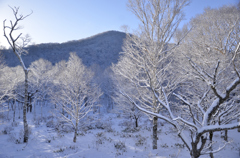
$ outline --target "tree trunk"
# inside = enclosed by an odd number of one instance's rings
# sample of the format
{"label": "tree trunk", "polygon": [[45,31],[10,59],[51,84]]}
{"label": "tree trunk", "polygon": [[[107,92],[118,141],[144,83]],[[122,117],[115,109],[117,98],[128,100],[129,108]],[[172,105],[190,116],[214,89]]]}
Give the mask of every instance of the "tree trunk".
{"label": "tree trunk", "polygon": [[191,157],[192,158],[199,158],[200,154],[200,153],[197,148],[197,143],[193,143],[192,141],[191,145],[192,143],[192,151],[190,151]]}
{"label": "tree trunk", "polygon": [[157,122],[158,118],[157,117],[153,117],[153,149],[157,149],[157,139],[158,141],[157,132]]}
{"label": "tree trunk", "polygon": [[138,118],[135,117],[135,123],[137,129],[138,126]]}
{"label": "tree trunk", "polygon": [[214,158],[213,153],[210,153],[210,158]]}
{"label": "tree trunk", "polygon": [[42,110],[43,102],[39,103],[41,104],[41,121],[42,119]]}
{"label": "tree trunk", "polygon": [[36,120],[36,105],[37,103],[36,102],[38,101],[34,100],[33,105],[34,103],[34,120]]}
{"label": "tree trunk", "polygon": [[212,143],[213,133],[214,132],[209,132],[209,138]]}
{"label": "tree trunk", "polygon": [[7,121],[9,118],[9,114],[10,108],[9,103],[10,105],[10,98],[8,101],[8,108],[7,117]]}
{"label": "tree trunk", "polygon": [[[210,136],[209,134],[210,143],[212,143],[213,136],[213,132],[209,132]],[[213,155],[213,153],[208,154],[210,155],[210,158],[214,158]],[[210,148],[211,152],[212,150],[212,145]]]}
{"label": "tree trunk", "polygon": [[28,127],[26,114],[27,110],[28,98],[28,70],[24,70],[25,74],[25,95],[24,102],[23,111],[23,115],[24,131],[24,142],[28,142]]}
{"label": "tree trunk", "polygon": [[77,119],[76,121],[75,130],[74,135],[73,142],[76,143],[77,138],[78,124]]}
{"label": "tree trunk", "polygon": [[16,100],[14,100],[13,109],[13,124],[15,122],[15,118],[16,108]]}
{"label": "tree trunk", "polygon": [[32,113],[32,103],[31,100],[29,105],[30,107],[29,106],[30,109],[30,113]]}
{"label": "tree trunk", "polygon": [[228,141],[228,130],[225,130],[224,140],[227,141]]}
{"label": "tree trunk", "polygon": [[76,143],[77,135],[77,130],[75,129],[74,135],[73,142]]}
{"label": "tree trunk", "polygon": [[20,113],[21,109],[20,105],[21,107],[21,103],[18,102],[18,105],[19,115],[18,119],[20,119],[20,115],[22,115]]}
{"label": "tree trunk", "polygon": [[[240,126],[238,129],[238,132],[240,132]],[[240,122],[240,118],[239,117],[238,122]]]}

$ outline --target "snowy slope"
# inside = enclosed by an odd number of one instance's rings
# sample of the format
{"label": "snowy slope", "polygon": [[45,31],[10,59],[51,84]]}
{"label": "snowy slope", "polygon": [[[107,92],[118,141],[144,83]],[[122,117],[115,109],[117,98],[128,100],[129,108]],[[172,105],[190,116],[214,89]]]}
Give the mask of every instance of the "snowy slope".
{"label": "snowy slope", "polygon": [[[51,113],[54,109],[54,107],[50,105],[45,105],[42,118],[40,112],[41,111],[39,106],[37,106],[37,119],[34,120],[33,113],[28,113],[27,117],[31,128],[31,133],[28,144],[23,144],[16,141],[21,138],[22,120],[22,114],[20,113],[21,119],[17,119],[18,125],[13,127],[10,120],[6,122],[7,112],[5,112],[3,123],[0,127],[0,158],[45,158],[60,157],[73,158],[77,157],[86,158],[135,158],[183,158],[190,157],[186,147],[183,144],[171,126],[159,120],[158,137],[159,137],[157,150],[152,150],[151,139],[151,121],[149,121],[147,117],[141,119],[140,126],[136,131],[133,127],[134,123],[114,114],[109,113],[102,115],[97,113],[95,114],[91,114],[83,121],[77,137],[77,142],[73,144],[73,133],[70,127],[66,126],[67,128],[58,126],[58,130],[56,129],[57,125],[57,119],[53,118]],[[213,155],[217,158],[238,158],[240,145],[239,133],[235,130],[231,130],[229,133],[229,140],[232,140],[232,143],[228,145],[225,149]],[[217,132],[214,135],[214,141],[224,141],[221,137],[221,133]],[[208,158],[210,155],[205,155],[201,158]],[[11,117],[12,113],[10,111],[9,116]],[[86,123],[87,120],[92,120],[88,123]]]}

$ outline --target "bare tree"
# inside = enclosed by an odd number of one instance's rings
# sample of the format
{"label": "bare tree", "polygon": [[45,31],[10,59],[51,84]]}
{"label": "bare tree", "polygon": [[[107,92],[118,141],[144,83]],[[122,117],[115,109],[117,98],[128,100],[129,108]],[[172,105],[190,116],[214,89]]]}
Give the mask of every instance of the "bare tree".
{"label": "bare tree", "polygon": [[99,98],[101,94],[98,88],[95,84],[91,82],[94,74],[83,65],[81,59],[77,55],[72,53],[70,56],[65,68],[54,82],[55,82],[55,89],[52,93],[52,97],[53,103],[57,105],[59,109],[58,110],[61,119],[74,127],[74,133],[73,142],[76,142],[79,123],[80,120],[84,117],[90,112],[93,105],[96,104],[97,99]]}
{"label": "bare tree", "polygon": [[[130,94],[135,96],[131,96],[137,99],[141,106],[146,108],[154,113],[158,113],[161,109],[160,105],[157,101],[154,91],[162,87],[158,81],[159,79],[161,83],[164,82],[163,77],[168,75],[167,70],[168,66],[171,61],[167,59],[171,53],[170,52],[179,44],[168,45],[174,34],[179,24],[183,18],[183,14],[182,11],[185,6],[189,4],[189,0],[129,0],[127,5],[130,10],[135,14],[140,21],[139,31],[134,34],[128,34],[123,49],[123,57],[117,66],[113,68],[116,73],[126,78],[126,82],[131,82],[132,86],[135,90],[135,94]],[[153,149],[157,149],[157,121],[158,117],[153,116]],[[161,78],[157,78],[157,76],[161,76]]]}
{"label": "bare tree", "polygon": [[[7,39],[8,43],[16,56],[19,60],[25,74],[25,94],[24,101],[23,114],[24,132],[24,142],[28,142],[28,127],[26,113],[28,101],[28,74],[29,70],[25,65],[22,59],[21,55],[28,52],[23,48],[27,46],[30,41],[30,37],[28,35],[24,37],[20,37],[22,36],[22,33],[21,33],[16,37],[13,36],[13,34],[16,30],[20,30],[19,29],[18,23],[28,17],[31,13],[25,16],[21,15],[19,15],[18,10],[19,12],[19,7],[13,7],[15,8],[11,8],[13,12],[15,19],[15,21],[11,21],[10,19],[10,26],[8,26],[5,24],[6,20],[3,21],[3,25],[4,37]],[[21,41],[22,39],[21,43],[18,43],[20,38]],[[7,35],[7,31],[9,30],[9,32]]]}

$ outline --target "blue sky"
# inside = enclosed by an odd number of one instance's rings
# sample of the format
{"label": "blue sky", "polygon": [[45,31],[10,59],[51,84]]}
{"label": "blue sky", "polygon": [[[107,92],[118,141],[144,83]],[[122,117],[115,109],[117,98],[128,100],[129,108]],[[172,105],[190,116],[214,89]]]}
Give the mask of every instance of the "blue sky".
{"label": "blue sky", "polygon": [[[121,31],[121,25],[128,25],[132,29],[137,29],[139,22],[133,14],[126,7],[127,0],[35,0],[0,0],[0,23],[5,19],[14,19],[11,9],[7,6],[20,6],[20,13],[25,15],[33,11],[33,14],[19,24],[24,28],[18,32],[28,33],[32,38],[32,42],[37,44],[50,42],[53,43],[57,42],[58,43],[85,38],[96,34],[110,30],[116,30]],[[236,4],[239,0],[192,0],[192,3],[185,9],[186,19],[183,23],[188,21],[197,14],[201,14],[206,7],[217,8],[225,5]],[[3,36],[2,24],[0,24],[0,45],[8,46]]]}

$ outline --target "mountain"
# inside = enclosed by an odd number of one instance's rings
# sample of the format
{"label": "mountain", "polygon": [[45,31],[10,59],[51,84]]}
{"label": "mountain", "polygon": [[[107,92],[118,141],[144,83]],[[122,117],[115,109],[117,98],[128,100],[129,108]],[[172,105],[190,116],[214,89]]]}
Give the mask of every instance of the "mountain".
{"label": "mountain", "polygon": [[[51,43],[32,45],[28,46],[26,49],[28,52],[28,54],[22,56],[24,62],[26,66],[29,66],[32,62],[41,58],[48,60],[54,64],[63,60],[67,61],[71,52],[75,52],[82,60],[84,64],[88,67],[95,65],[100,66],[101,69],[105,69],[111,65],[111,63],[116,63],[122,50],[123,41],[126,36],[126,34],[122,32],[114,31],[110,31],[101,33],[91,37],[79,40],[76,40],[63,43]],[[2,52],[5,60],[5,64],[10,67],[14,67],[20,64],[17,58],[11,50],[3,50]]]}

